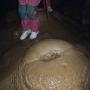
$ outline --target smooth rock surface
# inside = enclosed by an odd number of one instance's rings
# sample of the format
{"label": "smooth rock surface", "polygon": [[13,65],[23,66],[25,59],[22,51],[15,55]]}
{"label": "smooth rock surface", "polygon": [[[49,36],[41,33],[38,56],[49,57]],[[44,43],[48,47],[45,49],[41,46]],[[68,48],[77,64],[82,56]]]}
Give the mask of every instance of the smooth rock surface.
{"label": "smooth rock surface", "polygon": [[81,52],[78,50],[71,44],[61,40],[51,39],[46,39],[48,40],[43,40],[37,43],[30,48],[23,59],[13,70],[11,74],[4,79],[0,81],[0,90],[89,90],[87,85],[90,83],[89,80],[90,71],[89,70],[88,58]]}

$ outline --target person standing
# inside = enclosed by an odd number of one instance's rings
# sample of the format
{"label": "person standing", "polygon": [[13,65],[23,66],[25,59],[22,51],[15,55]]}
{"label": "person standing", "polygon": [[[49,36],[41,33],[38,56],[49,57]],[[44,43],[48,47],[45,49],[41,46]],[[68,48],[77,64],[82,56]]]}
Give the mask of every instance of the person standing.
{"label": "person standing", "polygon": [[37,38],[38,33],[39,35],[40,25],[40,21],[38,16],[37,13],[36,9],[40,2],[40,0],[18,0],[19,4],[18,9],[21,21],[21,25],[23,30],[22,29],[22,33],[20,37],[20,40],[24,40],[25,39],[30,35],[30,39],[34,39]]}

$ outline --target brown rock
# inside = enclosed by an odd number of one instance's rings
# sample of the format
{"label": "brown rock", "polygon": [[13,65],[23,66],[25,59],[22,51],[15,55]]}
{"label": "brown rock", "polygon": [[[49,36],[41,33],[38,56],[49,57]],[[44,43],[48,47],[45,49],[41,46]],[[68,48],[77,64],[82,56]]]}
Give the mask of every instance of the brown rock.
{"label": "brown rock", "polygon": [[88,59],[83,53],[79,51],[72,45],[64,41],[52,39],[48,39],[50,40],[45,40],[41,41],[30,48],[20,64],[18,65],[17,66],[15,70],[13,70],[13,71],[10,76],[9,76],[0,82],[0,90],[90,90],[88,89],[89,79],[89,68]]}

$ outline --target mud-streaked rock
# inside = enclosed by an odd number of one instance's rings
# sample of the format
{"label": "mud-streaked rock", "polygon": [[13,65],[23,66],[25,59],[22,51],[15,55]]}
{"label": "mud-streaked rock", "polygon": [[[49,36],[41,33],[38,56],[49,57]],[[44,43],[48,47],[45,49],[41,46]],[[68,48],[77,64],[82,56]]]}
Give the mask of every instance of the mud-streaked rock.
{"label": "mud-streaked rock", "polygon": [[76,49],[73,45],[61,40],[52,39],[48,39],[46,40],[40,41],[30,48],[23,59],[20,64],[18,64],[11,74],[7,77],[1,81],[0,82],[0,90],[89,90],[87,84],[88,86],[89,80],[89,69],[88,58],[81,52]]}

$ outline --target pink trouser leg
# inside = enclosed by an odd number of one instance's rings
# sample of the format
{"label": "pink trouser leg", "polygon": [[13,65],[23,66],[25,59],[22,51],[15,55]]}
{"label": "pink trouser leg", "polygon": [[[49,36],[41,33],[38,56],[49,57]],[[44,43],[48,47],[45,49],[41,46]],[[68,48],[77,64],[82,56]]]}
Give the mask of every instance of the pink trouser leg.
{"label": "pink trouser leg", "polygon": [[30,27],[30,20],[28,19],[24,20],[22,20],[21,23],[23,30],[28,30]]}
{"label": "pink trouser leg", "polygon": [[40,22],[39,18],[38,18],[34,20],[30,20],[31,28],[32,31],[34,32],[38,32],[40,29]]}
{"label": "pink trouser leg", "polygon": [[27,30],[30,29],[34,32],[38,32],[40,29],[40,22],[39,17],[38,19],[32,20],[22,20],[21,23],[23,30]]}
{"label": "pink trouser leg", "polygon": [[38,32],[40,28],[40,20],[36,11],[34,11],[33,16],[37,17],[34,19],[25,19],[21,21],[21,23],[23,30],[29,30],[30,29],[34,32]]}

